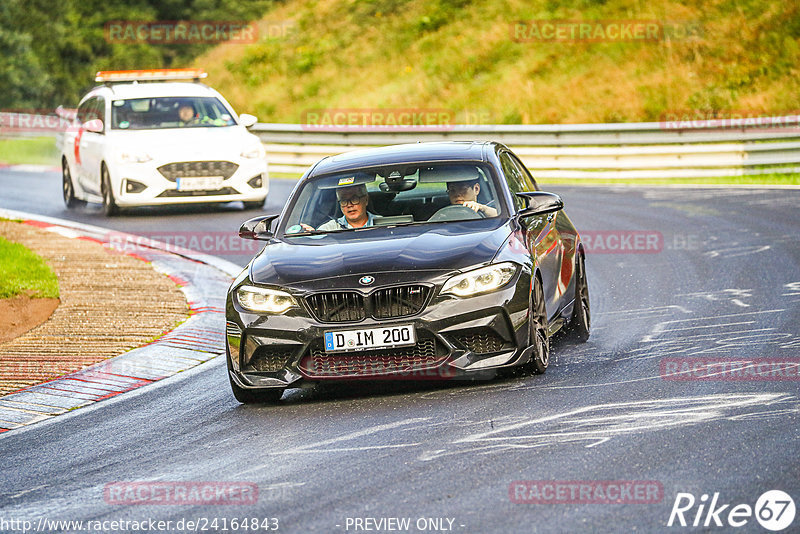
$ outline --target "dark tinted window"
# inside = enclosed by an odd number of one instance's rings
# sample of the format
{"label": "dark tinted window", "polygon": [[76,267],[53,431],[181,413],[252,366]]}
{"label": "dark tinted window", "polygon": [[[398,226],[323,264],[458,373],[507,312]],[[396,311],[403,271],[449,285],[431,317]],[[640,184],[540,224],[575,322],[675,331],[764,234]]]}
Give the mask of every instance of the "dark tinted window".
{"label": "dark tinted window", "polygon": [[529,171],[516,155],[508,153],[508,155],[516,168],[519,176],[520,176],[520,181],[524,187],[523,191],[538,191],[539,188]]}
{"label": "dark tinted window", "polygon": [[514,206],[517,211],[525,207],[525,203],[521,198],[517,197],[515,193],[522,192],[527,190],[525,180],[513,160],[507,152],[502,152],[499,156],[502,170],[512,194]]}

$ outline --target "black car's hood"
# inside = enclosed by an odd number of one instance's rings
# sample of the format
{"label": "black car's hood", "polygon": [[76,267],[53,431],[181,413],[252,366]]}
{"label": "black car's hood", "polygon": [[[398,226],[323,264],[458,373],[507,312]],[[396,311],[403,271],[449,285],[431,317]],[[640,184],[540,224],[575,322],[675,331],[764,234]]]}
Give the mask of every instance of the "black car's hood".
{"label": "black car's hood", "polygon": [[286,285],[341,276],[372,275],[385,272],[430,271],[449,272],[490,261],[511,232],[509,226],[495,219],[443,225],[425,225],[340,232],[323,236],[296,237],[273,241],[253,260],[250,273],[252,282],[268,284]]}

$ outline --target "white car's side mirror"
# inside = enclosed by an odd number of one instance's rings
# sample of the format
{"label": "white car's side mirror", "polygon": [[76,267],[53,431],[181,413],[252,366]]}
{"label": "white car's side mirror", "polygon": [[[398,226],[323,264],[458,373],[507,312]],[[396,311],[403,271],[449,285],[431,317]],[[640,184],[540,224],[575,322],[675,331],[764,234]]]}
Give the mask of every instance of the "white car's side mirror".
{"label": "white car's side mirror", "polygon": [[239,120],[240,124],[246,128],[249,128],[258,122],[257,117],[249,114],[239,114]]}
{"label": "white car's side mirror", "polygon": [[103,124],[102,120],[98,119],[93,119],[86,122],[82,125],[82,128],[87,131],[95,133],[103,133]]}

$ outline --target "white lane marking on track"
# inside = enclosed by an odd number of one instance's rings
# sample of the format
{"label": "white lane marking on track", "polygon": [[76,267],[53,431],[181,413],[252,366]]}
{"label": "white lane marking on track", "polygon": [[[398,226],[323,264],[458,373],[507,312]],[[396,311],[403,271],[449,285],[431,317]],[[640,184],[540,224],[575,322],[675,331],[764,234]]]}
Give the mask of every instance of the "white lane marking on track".
{"label": "white lane marking on track", "polygon": [[644,343],[656,341],[656,338],[665,330],[665,326],[676,323],[685,323],[690,321],[696,323],[718,321],[716,320],[731,318],[742,318],[743,316],[785,312],[785,309],[774,309],[770,310],[762,310],[750,312],[744,312],[733,314],[727,314],[723,315],[698,317],[683,319],[676,319],[660,322],[653,326],[650,332],[639,341]]}
{"label": "white lane marking on track", "polygon": [[300,454],[314,454],[338,452],[351,452],[373,450],[412,447],[421,445],[421,443],[404,443],[402,444],[374,445],[369,445],[353,447],[341,447],[317,449],[293,449],[282,451],[269,452],[270,455],[284,455],[291,454],[295,455]]}
{"label": "white lane marking on track", "polygon": [[[364,450],[407,447],[418,446],[418,443],[379,445],[366,445],[361,447],[343,448],[324,448],[326,446],[354,439],[405,426],[422,423],[430,421],[429,417],[423,418],[411,418],[386,424],[378,425],[346,434],[340,436],[279,451],[271,451],[267,453],[272,456],[279,455],[333,452],[347,452]],[[267,468],[269,465],[261,465],[238,473],[234,476],[240,476]]]}
{"label": "white lane marking on track", "polygon": [[711,258],[723,257],[726,258],[737,257],[762,252],[770,249],[771,245],[764,245],[760,246],[756,245],[747,245],[739,247],[732,247],[709,251],[703,254]]}
{"label": "white lane marking on track", "polygon": [[608,311],[598,314],[598,316],[615,315],[641,314],[642,313],[658,313],[667,312],[674,309],[687,314],[692,313],[691,311],[684,307],[677,305],[667,305],[665,306],[660,306],[648,308],[633,309],[627,310]]}
{"label": "white lane marking on track", "polygon": [[733,326],[751,324],[755,323],[755,321],[744,321],[740,322],[737,322],[718,324],[695,326],[684,327],[669,329],[663,329],[659,332],[674,332],[686,330],[690,330],[706,328],[719,328],[729,326]]}
{"label": "white lane marking on track", "polygon": [[26,494],[48,487],[47,485],[41,485],[35,487],[24,490],[10,497],[11,499],[15,499],[20,497]]}
{"label": "white lane marking on track", "polygon": [[[737,417],[773,417],[777,414],[794,414],[800,412],[800,404],[797,398],[791,395],[776,393],[745,394],[735,393],[682,398],[674,398],[593,405],[552,416],[538,418],[490,431],[470,435],[452,442],[450,448],[422,452],[417,459],[424,461],[429,461],[456,454],[487,454],[511,450],[526,449],[590,440],[595,442],[584,447],[599,445],[615,437],[724,420],[733,420]],[[534,425],[537,431],[516,436],[513,431],[526,429]]]}
{"label": "white lane marking on track", "polygon": [[[567,412],[526,421],[515,424],[499,429],[472,435],[455,441],[457,443],[503,439],[509,439],[497,435],[529,426],[557,420],[567,420],[571,417],[594,411],[607,411],[617,409],[633,410],[638,408],[645,409],[662,410],[658,413],[646,412],[639,413],[627,411],[617,416],[605,415],[594,418],[584,418],[579,421],[584,422],[647,418],[655,415],[659,418],[676,414],[691,415],[698,414],[701,418],[716,409],[728,408],[762,404],[776,401],[782,395],[766,394],[734,395],[714,395],[699,397],[680,397],[658,400],[639,401],[615,403],[608,403],[583,407]],[[668,408],[669,404],[678,405],[689,405],[682,408]],[[510,439],[522,439],[531,436],[511,436]],[[690,403],[698,403],[694,407]],[[629,431],[623,427],[622,431]]]}

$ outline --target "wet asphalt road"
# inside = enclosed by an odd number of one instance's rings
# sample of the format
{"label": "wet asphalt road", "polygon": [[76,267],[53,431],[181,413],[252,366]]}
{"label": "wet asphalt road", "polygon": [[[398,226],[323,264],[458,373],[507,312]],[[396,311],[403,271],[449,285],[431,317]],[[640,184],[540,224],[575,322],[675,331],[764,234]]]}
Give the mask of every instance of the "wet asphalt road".
{"label": "wet asphalt road", "polygon": [[[681,358],[768,358],[790,363],[800,361],[800,190],[750,190],[558,187],[545,189],[561,194],[574,224],[597,246],[586,256],[593,315],[593,336],[583,347],[556,342],[548,373],[470,384],[337,387],[288,392],[278,406],[241,406],[231,397],[222,357],[151,386],[0,437],[0,520],[101,520],[204,520],[242,518],[277,518],[282,532],[358,532],[355,519],[409,518],[409,531],[484,532],[686,531],[765,532],[753,516],[738,530],[727,525],[728,511],[737,504],[753,505],[765,490],[782,489],[800,505],[800,383],[795,376],[707,380],[666,380],[661,373]],[[137,234],[165,232],[235,232],[242,220],[259,214],[234,205],[214,211],[189,209],[147,210],[106,220],[95,205],[68,213],[61,202],[59,174],[0,171],[0,206],[75,220]],[[116,481],[239,481],[258,485],[258,502],[247,505],[116,505],[104,501],[104,487]],[[512,503],[514,480],[562,481],[651,481],[664,491],[654,503],[625,504],[557,502],[548,504]],[[724,528],[666,527],[677,493],[715,494],[719,503],[731,505],[720,515]],[[607,254],[599,247],[632,230],[660,236],[657,250]],[[279,210],[294,182],[273,180],[266,213]],[[243,265],[250,255],[228,250],[206,251]],[[697,504],[684,515],[690,524],[698,510]],[[800,518],[785,532],[800,530]]]}

